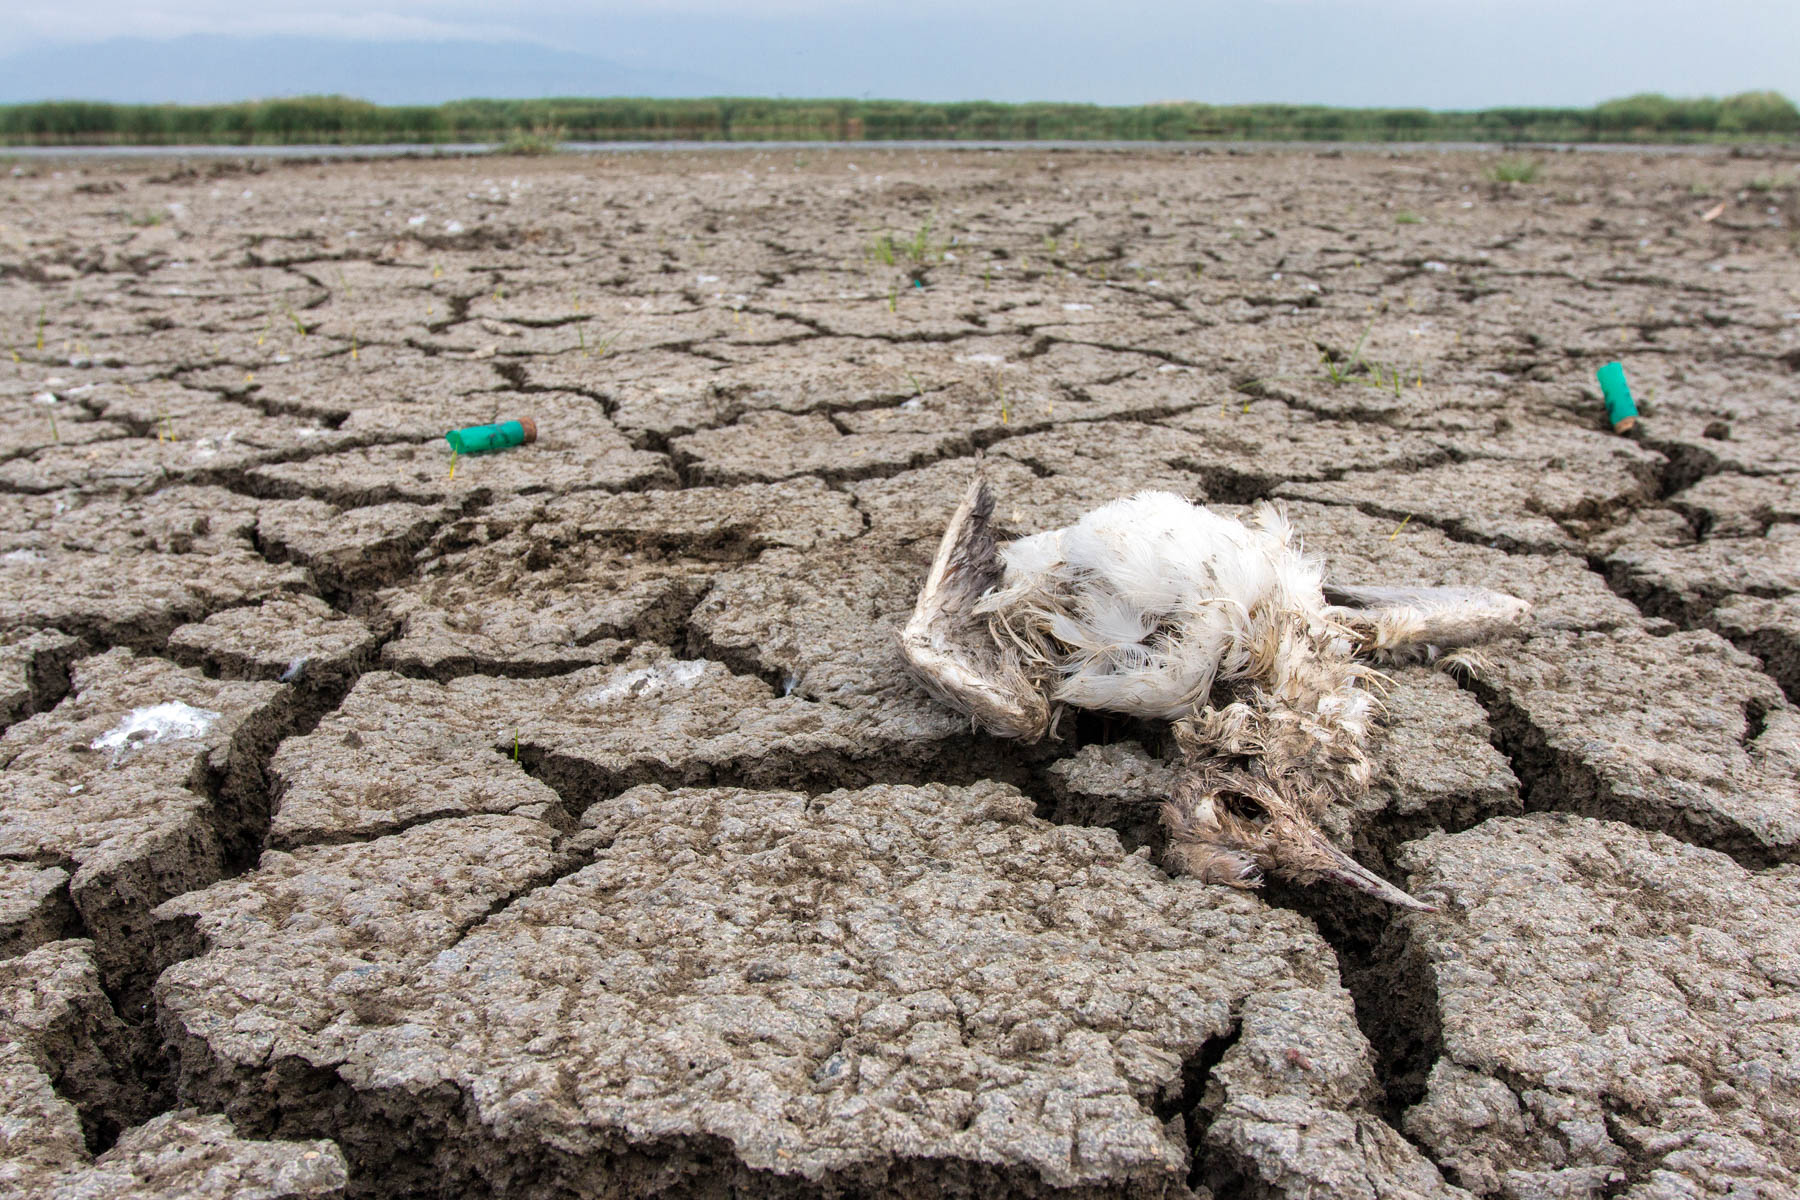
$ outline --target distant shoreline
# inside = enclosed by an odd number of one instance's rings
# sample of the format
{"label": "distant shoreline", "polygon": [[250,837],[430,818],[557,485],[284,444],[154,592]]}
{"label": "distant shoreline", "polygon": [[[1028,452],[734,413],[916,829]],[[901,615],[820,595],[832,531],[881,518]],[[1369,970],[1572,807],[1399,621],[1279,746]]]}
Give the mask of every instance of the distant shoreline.
{"label": "distant shoreline", "polygon": [[[1357,153],[1637,153],[1661,156],[1729,154],[1741,148],[1772,152],[1788,150],[1800,157],[1800,144],[1766,142],[1753,144],[1712,142],[1667,143],[1317,142],[1289,140],[1171,141],[1101,140],[971,141],[893,139],[875,142],[775,141],[661,141],[562,142],[555,151],[575,155],[729,152],[841,153],[846,152],[1142,152],[1203,154],[1236,152]],[[506,153],[506,143],[497,142],[250,145],[200,144],[174,145],[0,145],[0,160],[151,160],[177,158],[258,159],[285,161],[479,157]]]}
{"label": "distant shoreline", "polygon": [[1263,104],[1218,106],[1192,102],[1116,107],[1085,104],[716,98],[679,100],[631,99],[464,100],[429,106],[381,106],[343,96],[303,97],[217,105],[135,105],[80,101],[0,105],[0,145],[8,147],[277,147],[398,146],[455,153],[481,152],[495,144],[526,154],[582,145],[884,144],[1245,143],[1553,145],[1622,144],[1762,145],[1800,141],[1800,109],[1778,92],[1753,92],[1719,99],[1674,99],[1657,95],[1632,96],[1586,108],[1508,107],[1466,111]]}

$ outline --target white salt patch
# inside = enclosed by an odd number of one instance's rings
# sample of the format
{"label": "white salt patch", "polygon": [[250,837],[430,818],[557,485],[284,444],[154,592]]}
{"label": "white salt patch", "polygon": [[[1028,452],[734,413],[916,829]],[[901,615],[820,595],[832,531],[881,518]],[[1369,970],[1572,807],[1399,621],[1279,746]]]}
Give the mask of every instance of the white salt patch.
{"label": "white salt patch", "polygon": [[1005,363],[1004,356],[988,353],[977,353],[964,356],[958,356],[956,361],[985,365],[1001,365]]}
{"label": "white salt patch", "polygon": [[25,548],[12,551],[0,557],[0,562],[11,564],[22,564],[35,563],[44,561],[44,555],[37,550]]}
{"label": "white salt patch", "polygon": [[464,226],[460,221],[454,220],[445,221],[444,228],[446,233],[453,235],[458,234],[464,231]]}
{"label": "white salt patch", "polygon": [[426,214],[421,213],[409,218],[407,224],[411,227],[418,227],[424,225],[428,219]]}
{"label": "white salt patch", "polygon": [[714,275],[704,274],[699,274],[696,278],[698,284],[706,284],[719,282],[719,277]]}
{"label": "white salt patch", "polygon": [[581,693],[576,699],[596,707],[629,697],[639,697],[658,693],[670,687],[688,687],[700,679],[708,665],[706,660],[675,660],[645,668],[614,673],[605,683]]}
{"label": "white salt patch", "polygon": [[213,722],[222,715],[218,712],[194,707],[178,701],[168,701],[152,706],[133,710],[116,726],[90,743],[90,749],[109,750],[119,753],[144,745],[170,741],[196,739],[204,736]]}

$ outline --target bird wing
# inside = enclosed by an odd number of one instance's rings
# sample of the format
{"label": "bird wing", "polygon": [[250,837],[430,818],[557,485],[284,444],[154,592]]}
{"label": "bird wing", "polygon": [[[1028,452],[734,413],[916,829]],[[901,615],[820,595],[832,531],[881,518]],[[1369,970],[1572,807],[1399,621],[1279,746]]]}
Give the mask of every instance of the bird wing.
{"label": "bird wing", "polygon": [[934,697],[967,714],[980,726],[997,735],[1035,742],[1047,734],[1052,722],[1051,707],[1043,689],[1026,674],[1017,652],[996,643],[986,618],[974,612],[975,603],[1003,576],[991,523],[995,498],[979,473],[951,518],[913,612],[900,637],[902,653],[913,674]]}

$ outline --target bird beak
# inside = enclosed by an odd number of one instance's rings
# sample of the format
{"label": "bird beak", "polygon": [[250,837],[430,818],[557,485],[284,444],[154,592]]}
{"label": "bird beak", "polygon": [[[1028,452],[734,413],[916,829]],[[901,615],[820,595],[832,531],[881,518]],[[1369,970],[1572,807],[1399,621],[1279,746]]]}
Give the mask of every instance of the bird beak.
{"label": "bird beak", "polygon": [[1314,834],[1315,846],[1330,864],[1320,869],[1323,876],[1399,907],[1422,912],[1436,912],[1436,907],[1423,903],[1366,868],[1325,839],[1322,835]]}

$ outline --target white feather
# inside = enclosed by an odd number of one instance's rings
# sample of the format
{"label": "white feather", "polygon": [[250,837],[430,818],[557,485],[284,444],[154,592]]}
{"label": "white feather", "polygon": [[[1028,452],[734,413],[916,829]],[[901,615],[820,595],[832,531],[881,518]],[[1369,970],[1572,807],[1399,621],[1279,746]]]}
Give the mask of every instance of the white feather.
{"label": "white feather", "polygon": [[1168,719],[1181,717],[1203,704],[1217,679],[1243,678],[1257,663],[1257,648],[1269,638],[1275,614],[1298,612],[1308,627],[1326,627],[1319,566],[1294,549],[1285,517],[1267,507],[1251,527],[1166,492],[1147,492],[1097,508],[1068,529],[1035,535],[1001,548],[1004,578],[977,606],[1010,627],[1033,626],[1056,642],[1056,653],[1041,656],[1059,672],[1052,697],[1062,703]]}

